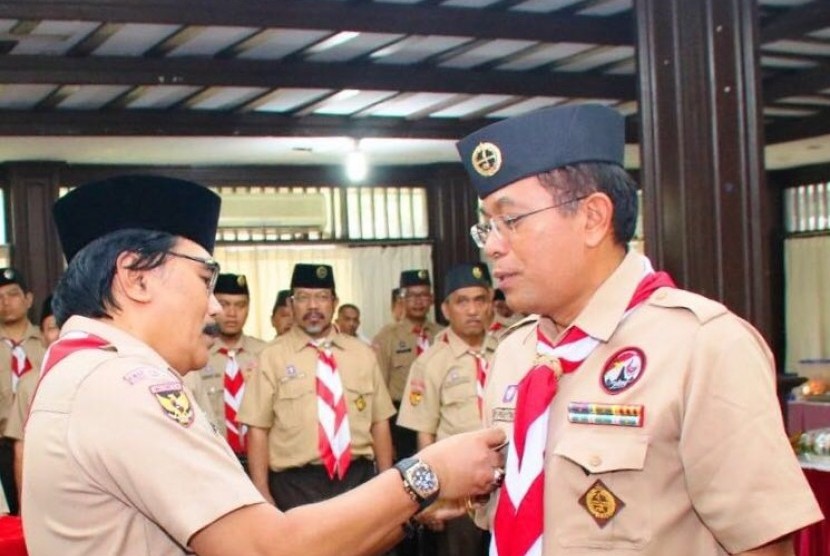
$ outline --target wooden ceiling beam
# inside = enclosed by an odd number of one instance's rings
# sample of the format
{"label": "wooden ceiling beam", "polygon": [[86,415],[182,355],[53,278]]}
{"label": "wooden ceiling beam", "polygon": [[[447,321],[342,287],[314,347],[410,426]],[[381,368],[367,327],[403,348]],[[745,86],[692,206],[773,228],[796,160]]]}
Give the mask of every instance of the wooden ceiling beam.
{"label": "wooden ceiling beam", "polygon": [[765,140],[768,145],[811,138],[830,134],[830,108],[819,112],[814,115],[805,118],[787,119],[782,118],[780,122],[768,124],[765,131]]}
{"label": "wooden ceiling beam", "polygon": [[762,90],[765,103],[770,103],[786,97],[795,96],[812,95],[830,87],[830,63],[824,63],[808,70],[781,73],[763,82]]}
{"label": "wooden ceiling beam", "polygon": [[559,96],[633,100],[636,95],[636,82],[633,76],[602,75],[543,71],[534,72],[484,71],[430,67],[403,67],[383,64],[319,63],[301,61],[231,60],[187,58],[148,58],[114,57],[63,58],[52,56],[21,56],[0,56],[0,84],[42,84],[69,85],[100,84],[137,86],[147,85],[234,86],[240,87],[353,89],[472,94],[497,94],[523,96]]}
{"label": "wooden ceiling beam", "polygon": [[487,10],[413,4],[331,2],[320,0],[270,0],[266,2],[228,2],[224,0],[83,0],[19,0],[0,3],[0,19],[38,19],[95,21],[123,23],[176,24],[182,25],[267,27],[318,30],[324,29],[382,33],[461,36],[489,39],[508,39],[559,42],[579,42],[610,45],[634,45],[634,28],[630,14],[605,18],[529,13],[513,10]]}
{"label": "wooden ceiling beam", "polygon": [[762,44],[787,39],[797,39],[810,32],[830,26],[830,3],[825,0],[819,0],[787,11],[779,16],[770,18],[761,28],[760,35]]}
{"label": "wooden ceiling beam", "polygon": [[[57,110],[33,112],[2,110],[0,114],[0,136],[201,136],[230,137],[323,137],[340,136],[386,138],[412,138],[456,140],[494,121],[488,118],[463,120],[428,118],[413,121],[400,118],[380,118],[370,117],[354,118],[318,115],[301,117],[261,112],[233,113],[229,112],[144,110],[110,111]],[[627,124],[627,142],[637,142],[637,123],[629,117]]]}

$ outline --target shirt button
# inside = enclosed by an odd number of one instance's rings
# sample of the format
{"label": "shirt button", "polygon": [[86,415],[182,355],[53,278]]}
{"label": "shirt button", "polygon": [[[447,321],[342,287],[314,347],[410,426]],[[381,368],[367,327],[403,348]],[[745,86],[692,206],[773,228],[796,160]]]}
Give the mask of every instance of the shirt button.
{"label": "shirt button", "polygon": [[592,455],[589,460],[589,464],[591,467],[595,467],[599,466],[602,462],[602,461],[601,457],[597,455]]}

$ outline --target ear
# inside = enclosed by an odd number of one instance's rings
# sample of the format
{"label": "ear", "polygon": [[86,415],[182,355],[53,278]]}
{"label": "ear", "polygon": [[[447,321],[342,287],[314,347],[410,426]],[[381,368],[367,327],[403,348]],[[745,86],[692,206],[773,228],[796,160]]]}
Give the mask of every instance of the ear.
{"label": "ear", "polygon": [[611,199],[604,193],[597,192],[592,194],[583,200],[583,209],[586,215],[584,231],[586,244],[590,247],[596,247],[613,234],[613,212],[614,208]]}
{"label": "ear", "polygon": [[141,270],[136,270],[129,268],[137,261],[137,254],[129,252],[123,252],[117,257],[116,262],[115,274],[113,280],[113,286],[127,298],[138,303],[146,303],[150,301],[152,297],[149,286],[149,272]]}
{"label": "ear", "polygon": [[448,306],[448,302],[445,300],[441,305],[441,310],[444,317],[448,322],[450,320],[449,315]]}
{"label": "ear", "polygon": [[27,310],[31,308],[33,303],[34,298],[32,292],[26,292],[24,296],[25,301]]}

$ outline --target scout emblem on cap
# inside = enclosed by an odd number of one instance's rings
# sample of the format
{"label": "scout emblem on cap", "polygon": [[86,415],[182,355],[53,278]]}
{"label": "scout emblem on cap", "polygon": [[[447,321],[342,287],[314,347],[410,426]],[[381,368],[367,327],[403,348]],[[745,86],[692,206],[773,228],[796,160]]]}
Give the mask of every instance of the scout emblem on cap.
{"label": "scout emblem on cap", "polygon": [[472,274],[474,278],[478,280],[482,278],[482,272],[480,268],[476,266],[475,265],[472,269]]}
{"label": "scout emblem on cap", "polygon": [[601,380],[603,388],[611,394],[616,394],[632,386],[640,377],[644,373],[645,367],[645,354],[638,348],[628,347],[620,350],[610,357],[603,369]]}
{"label": "scout emblem on cap", "polygon": [[190,401],[181,384],[179,383],[168,383],[150,386],[151,393],[153,394],[167,416],[181,425],[187,427],[191,425],[194,419],[194,412]]}
{"label": "scout emblem on cap", "polygon": [[597,480],[579,500],[580,505],[584,507],[592,517],[600,528],[604,528],[611,519],[620,511],[625,507],[625,503],[621,500],[608,489],[601,480]]}
{"label": "scout emblem on cap", "polygon": [[12,269],[8,268],[4,270],[3,275],[6,280],[12,280],[14,277],[14,272]]}
{"label": "scout emblem on cap", "polygon": [[243,288],[246,286],[246,279],[244,275],[239,275],[237,278],[237,285]]}
{"label": "scout emblem on cap", "polygon": [[317,277],[318,278],[322,280],[326,278],[328,273],[327,268],[324,266],[318,266],[315,272]]}
{"label": "scout emblem on cap", "polygon": [[426,280],[428,278],[428,274],[426,270],[423,269],[418,271],[418,278],[422,280]]}
{"label": "scout emblem on cap", "polygon": [[471,154],[471,163],[476,172],[483,176],[488,177],[495,175],[501,169],[502,163],[502,155],[500,149],[495,144],[488,142],[483,142],[478,144]]}

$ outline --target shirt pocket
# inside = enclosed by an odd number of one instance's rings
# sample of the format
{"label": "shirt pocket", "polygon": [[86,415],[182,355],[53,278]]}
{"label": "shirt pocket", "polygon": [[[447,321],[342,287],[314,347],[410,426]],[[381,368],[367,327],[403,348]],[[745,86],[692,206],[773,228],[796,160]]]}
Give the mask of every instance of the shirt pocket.
{"label": "shirt pocket", "polygon": [[294,430],[302,428],[304,424],[316,422],[316,404],[314,382],[297,378],[286,381],[280,385],[276,396],[274,409],[277,427],[284,430]]}
{"label": "shirt pocket", "polygon": [[[551,515],[545,518],[549,529],[555,530],[553,542],[565,547],[616,549],[641,549],[652,539],[652,521],[650,513],[653,506],[649,485],[643,473],[649,448],[649,436],[628,431],[572,430],[565,433],[555,446],[546,471],[551,476],[546,478],[546,510],[551,509]],[[613,495],[613,503],[599,506],[586,503],[585,496],[589,491],[600,493],[600,497],[606,499]],[[603,519],[610,514],[609,518],[602,525]]]}

